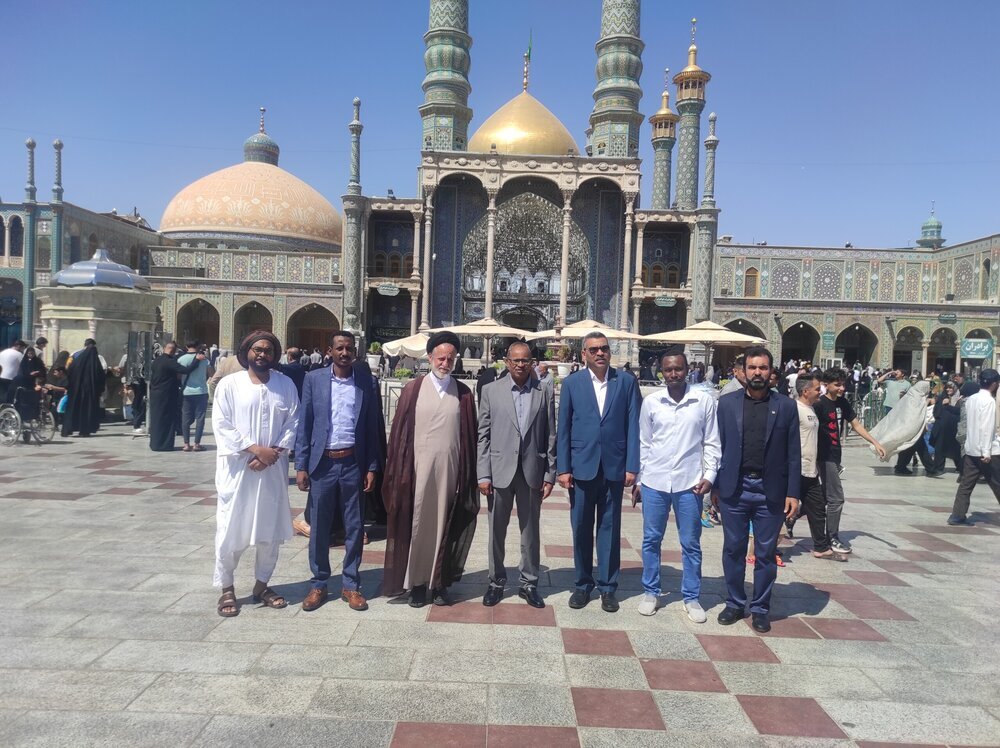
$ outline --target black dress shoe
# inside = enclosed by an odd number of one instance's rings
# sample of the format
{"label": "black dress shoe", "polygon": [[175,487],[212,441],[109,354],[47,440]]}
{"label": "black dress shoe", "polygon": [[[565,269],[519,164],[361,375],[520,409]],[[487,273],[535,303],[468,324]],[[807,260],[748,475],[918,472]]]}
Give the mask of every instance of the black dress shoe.
{"label": "black dress shoe", "polygon": [[445,588],[438,588],[432,592],[432,601],[435,606],[452,606],[452,601]]}
{"label": "black dress shoe", "polygon": [[590,602],[590,595],[588,591],[581,589],[577,589],[572,594],[569,601],[569,607],[576,609],[582,609]]}
{"label": "black dress shoe", "polygon": [[424,607],[427,603],[427,588],[425,584],[412,588],[409,599],[409,606],[415,608]]}
{"label": "black dress shoe", "polygon": [[491,607],[497,605],[502,600],[504,592],[504,588],[490,584],[483,598],[482,602],[484,606]]}
{"label": "black dress shoe", "polygon": [[539,594],[536,587],[532,586],[527,586],[520,588],[518,595],[528,603],[532,607],[541,609],[545,607],[545,603]]}
{"label": "black dress shoe", "polygon": [[620,607],[618,602],[613,592],[601,593],[601,606],[603,611],[610,613],[614,613],[618,611]]}
{"label": "black dress shoe", "polygon": [[745,617],[745,611],[738,608],[726,606],[723,611],[719,613],[717,620],[720,625],[731,625],[741,620]]}
{"label": "black dress shoe", "polygon": [[754,613],[752,616],[752,628],[759,633],[765,633],[771,630],[771,626],[769,620],[768,615],[764,613]]}

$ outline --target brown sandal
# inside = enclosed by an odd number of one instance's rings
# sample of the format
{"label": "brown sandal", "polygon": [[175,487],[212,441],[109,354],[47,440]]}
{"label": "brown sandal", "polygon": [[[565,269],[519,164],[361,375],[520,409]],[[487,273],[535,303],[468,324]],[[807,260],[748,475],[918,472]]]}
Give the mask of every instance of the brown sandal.
{"label": "brown sandal", "polygon": [[268,586],[264,585],[261,589],[258,582],[253,591],[253,601],[274,609],[281,609],[287,607],[287,601]]}
{"label": "brown sandal", "polygon": [[[233,617],[239,614],[239,605],[233,588],[225,589],[218,601],[217,608],[218,614],[222,617]],[[226,609],[232,609],[227,613]]]}

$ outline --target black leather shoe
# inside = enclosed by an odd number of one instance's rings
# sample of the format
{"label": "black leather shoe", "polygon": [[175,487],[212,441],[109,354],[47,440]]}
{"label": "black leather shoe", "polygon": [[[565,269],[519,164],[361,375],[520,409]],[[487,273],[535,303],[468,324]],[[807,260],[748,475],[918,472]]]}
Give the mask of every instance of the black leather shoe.
{"label": "black leather shoe", "polygon": [[545,603],[539,594],[536,587],[531,586],[521,587],[518,593],[519,597],[523,599],[532,607],[540,609],[545,607]]}
{"label": "black leather shoe", "polygon": [[452,601],[445,588],[438,588],[432,592],[432,601],[435,606],[452,606]]}
{"label": "black leather shoe", "polygon": [[577,589],[572,594],[569,601],[569,607],[576,609],[582,609],[590,602],[590,593],[582,589]]}
{"label": "black leather shoe", "polygon": [[497,605],[502,600],[504,593],[504,588],[490,584],[483,598],[482,602],[484,606],[491,607]]}
{"label": "black leather shoe", "polygon": [[409,599],[409,607],[418,608],[425,606],[427,603],[427,587],[423,585],[412,588]]}
{"label": "black leather shoe", "polygon": [[615,595],[613,592],[601,593],[601,606],[603,611],[610,613],[614,613],[618,611],[620,607]]}
{"label": "black leather shoe", "polygon": [[771,626],[769,620],[768,615],[763,613],[754,613],[752,616],[752,628],[759,633],[765,633],[771,630]]}
{"label": "black leather shoe", "polygon": [[745,618],[745,611],[734,607],[726,606],[723,611],[719,613],[717,620],[720,625],[731,625]]}

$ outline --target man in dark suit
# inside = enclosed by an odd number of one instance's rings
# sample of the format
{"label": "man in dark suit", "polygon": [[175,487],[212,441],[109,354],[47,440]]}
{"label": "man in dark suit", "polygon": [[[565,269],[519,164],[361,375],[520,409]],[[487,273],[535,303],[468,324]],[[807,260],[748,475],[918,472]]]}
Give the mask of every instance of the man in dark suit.
{"label": "man in dark suit", "polygon": [[301,402],[304,381],[307,369],[300,364],[301,353],[300,349],[293,347],[285,350],[285,359],[278,367],[280,371],[291,379],[295,385],[298,394]]}
{"label": "man in dark suit", "polygon": [[[570,515],[574,541],[575,589],[569,601],[570,608],[580,609],[586,605],[595,586],[600,590],[603,611],[616,612],[620,605],[615,596],[620,565],[621,506],[624,488],[634,484],[640,463],[639,425],[640,396],[635,376],[610,368],[610,349],[607,338],[599,332],[591,332],[584,338],[582,355],[586,368],[569,375],[562,384],[558,425],[557,452],[558,481],[570,494]],[[593,566],[595,514],[597,521],[598,576],[595,582]]]}
{"label": "man in dark suit", "polygon": [[723,566],[727,589],[726,607],[718,616],[719,624],[730,625],[744,618],[747,600],[744,588],[745,565],[751,521],[753,525],[755,556],[753,597],[750,603],[753,628],[761,633],[769,630],[769,603],[777,572],[775,556],[779,532],[784,520],[795,516],[799,507],[801,463],[798,411],[795,402],[770,390],[768,383],[773,364],[772,354],[762,346],[746,350],[743,365],[746,389],[720,396],[718,404],[718,417],[722,451],[721,465],[712,499],[721,509],[724,533]]}
{"label": "man in dark suit", "polygon": [[313,586],[303,603],[303,610],[313,611],[326,601],[328,580],[331,574],[328,543],[335,514],[341,515],[345,532],[345,554],[343,564],[341,598],[355,610],[367,610],[368,604],[361,592],[359,570],[363,545],[363,511],[360,493],[373,491],[377,472],[384,464],[384,456],[378,436],[382,414],[381,399],[370,371],[355,368],[356,344],[352,332],[338,331],[331,334],[331,367],[309,371],[304,382],[295,449],[296,483],[301,492],[311,492],[309,554]]}
{"label": "man in dark suit", "polygon": [[519,596],[535,609],[545,607],[537,589],[540,560],[540,511],[542,501],[550,495],[555,481],[556,461],[556,423],[553,389],[542,384],[533,374],[530,350],[525,342],[515,342],[508,349],[505,360],[510,375],[483,387],[479,408],[477,471],[479,490],[488,500],[490,537],[489,566],[490,582],[482,602],[489,607],[501,602],[507,578],[504,562],[505,540],[512,510],[516,504],[521,540]]}

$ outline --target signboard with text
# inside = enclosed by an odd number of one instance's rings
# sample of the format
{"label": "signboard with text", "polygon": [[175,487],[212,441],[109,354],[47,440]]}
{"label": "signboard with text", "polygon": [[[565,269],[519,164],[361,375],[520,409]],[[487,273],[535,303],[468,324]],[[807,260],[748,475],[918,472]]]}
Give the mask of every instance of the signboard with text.
{"label": "signboard with text", "polygon": [[967,338],[962,340],[960,347],[960,351],[962,359],[984,359],[992,356],[994,349],[994,344],[992,339],[979,339]]}

